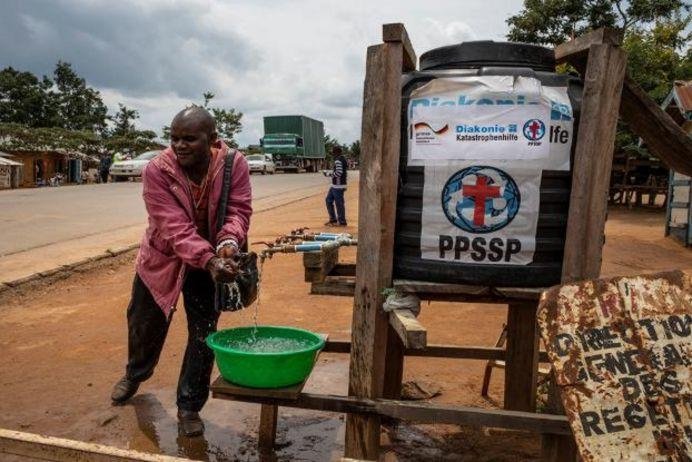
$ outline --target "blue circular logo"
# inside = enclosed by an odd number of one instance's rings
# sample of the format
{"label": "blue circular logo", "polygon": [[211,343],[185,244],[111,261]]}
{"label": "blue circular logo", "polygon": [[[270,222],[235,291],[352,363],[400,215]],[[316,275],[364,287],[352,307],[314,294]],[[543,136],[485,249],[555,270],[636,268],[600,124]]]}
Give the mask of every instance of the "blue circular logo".
{"label": "blue circular logo", "polygon": [[530,119],[524,124],[523,129],[523,133],[526,138],[531,141],[537,141],[541,139],[545,134],[545,125],[542,120],[536,119]]}
{"label": "blue circular logo", "polygon": [[442,191],[441,200],[443,210],[448,220],[458,228],[471,233],[487,233],[496,231],[508,225],[514,218],[519,211],[521,199],[520,191],[514,179],[505,172],[496,168],[487,166],[473,166],[458,171],[448,179]]}

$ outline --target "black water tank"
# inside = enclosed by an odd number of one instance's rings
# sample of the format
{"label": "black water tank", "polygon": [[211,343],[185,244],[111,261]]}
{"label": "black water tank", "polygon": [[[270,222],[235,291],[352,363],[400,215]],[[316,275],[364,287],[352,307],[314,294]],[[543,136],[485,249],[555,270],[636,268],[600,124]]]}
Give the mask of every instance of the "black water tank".
{"label": "black water tank", "polygon": [[[405,74],[402,80],[400,176],[398,195],[394,266],[394,278],[447,283],[519,287],[543,287],[560,283],[571,183],[571,170],[581,105],[582,84],[578,77],[556,73],[553,50],[529,44],[476,41],[434,49],[422,55],[420,59],[420,70]],[[570,166],[570,171],[542,171],[539,217],[537,225],[536,246],[532,263],[526,266],[474,264],[421,259],[420,242],[424,176],[423,167],[408,166],[407,111],[411,92],[436,78],[476,75],[502,75],[534,77],[547,87],[567,87],[574,117]]]}

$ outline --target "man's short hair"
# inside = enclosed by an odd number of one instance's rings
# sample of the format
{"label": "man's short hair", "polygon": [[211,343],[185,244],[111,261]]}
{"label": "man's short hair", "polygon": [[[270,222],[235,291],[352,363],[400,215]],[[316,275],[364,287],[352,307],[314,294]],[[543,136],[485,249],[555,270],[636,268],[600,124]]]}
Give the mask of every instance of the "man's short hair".
{"label": "man's short hair", "polygon": [[337,146],[333,147],[331,152],[332,152],[333,155],[338,156],[342,154],[342,150],[341,147]]}
{"label": "man's short hair", "polygon": [[205,132],[209,134],[216,133],[216,123],[214,118],[205,108],[195,105],[187,107],[175,115],[171,124],[171,126],[177,121],[184,119],[189,120],[191,119],[200,124],[199,126],[205,130]]}

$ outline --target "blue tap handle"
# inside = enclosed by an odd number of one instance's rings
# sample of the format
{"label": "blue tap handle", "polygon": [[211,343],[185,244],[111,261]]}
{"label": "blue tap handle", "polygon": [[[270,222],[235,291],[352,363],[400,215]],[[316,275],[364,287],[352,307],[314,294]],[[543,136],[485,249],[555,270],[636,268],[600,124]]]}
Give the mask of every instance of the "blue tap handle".
{"label": "blue tap handle", "polygon": [[295,246],[296,253],[297,252],[302,252],[317,251],[321,250],[323,244],[319,243],[308,243],[306,244],[299,244]]}

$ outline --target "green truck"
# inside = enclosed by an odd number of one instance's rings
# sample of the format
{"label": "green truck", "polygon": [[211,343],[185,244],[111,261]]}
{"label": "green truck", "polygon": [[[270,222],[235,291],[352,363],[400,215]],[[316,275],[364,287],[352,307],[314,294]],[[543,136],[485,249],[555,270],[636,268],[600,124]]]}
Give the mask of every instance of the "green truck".
{"label": "green truck", "polygon": [[264,136],[260,140],[260,144],[264,153],[272,155],[277,170],[297,172],[301,170],[309,172],[316,172],[325,168],[325,157],[324,130],[322,122],[302,115],[288,115],[284,116],[270,116],[264,117]]}

